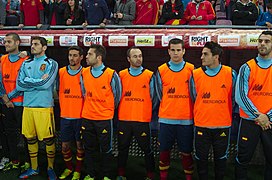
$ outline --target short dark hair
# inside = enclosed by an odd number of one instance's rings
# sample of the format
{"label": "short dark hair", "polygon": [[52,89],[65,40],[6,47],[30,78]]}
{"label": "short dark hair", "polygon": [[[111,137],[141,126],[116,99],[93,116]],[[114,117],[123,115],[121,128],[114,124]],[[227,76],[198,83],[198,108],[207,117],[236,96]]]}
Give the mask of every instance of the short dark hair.
{"label": "short dark hair", "polygon": [[168,49],[170,49],[170,45],[173,44],[181,44],[182,45],[182,49],[184,49],[184,41],[178,38],[174,38],[170,40],[168,45]]}
{"label": "short dark hair", "polygon": [[102,61],[105,60],[106,56],[106,50],[104,46],[97,44],[92,44],[90,47],[90,48],[95,49],[96,56],[101,56],[102,57]]}
{"label": "short dark hair", "polygon": [[219,61],[223,53],[223,49],[222,46],[215,42],[211,41],[210,42],[206,42],[204,46],[204,48],[206,48],[210,49],[211,52],[213,56],[215,55],[219,55]]}
{"label": "short dark hair", "polygon": [[14,41],[18,41],[21,42],[20,36],[16,33],[12,32],[10,33],[8,33],[4,36],[8,37],[6,36],[12,36],[12,38]]}
{"label": "short dark hair", "polygon": [[81,47],[77,46],[72,46],[68,48],[68,52],[72,51],[70,50],[74,50],[78,51],[80,56],[83,55],[83,49]]}
{"label": "short dark hair", "polygon": [[130,53],[132,49],[139,49],[139,50],[141,49],[135,46],[130,47],[127,51],[127,57],[130,57]]}
{"label": "short dark hair", "polygon": [[264,31],[260,34],[258,38],[260,38],[261,35],[268,35],[272,36],[272,31],[267,30],[265,31]]}
{"label": "short dark hair", "polygon": [[34,40],[39,40],[42,45],[43,46],[47,46],[47,40],[43,37],[38,36],[34,36],[31,38],[31,42]]}

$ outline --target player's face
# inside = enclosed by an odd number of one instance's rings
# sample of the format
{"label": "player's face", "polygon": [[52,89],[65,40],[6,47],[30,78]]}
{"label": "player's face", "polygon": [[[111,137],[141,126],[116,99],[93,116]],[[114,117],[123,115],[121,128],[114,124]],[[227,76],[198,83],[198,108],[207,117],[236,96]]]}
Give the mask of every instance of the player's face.
{"label": "player's face", "polygon": [[92,66],[96,66],[98,63],[98,58],[95,52],[95,49],[94,48],[90,48],[87,53],[86,60],[87,65]]}
{"label": "player's face", "polygon": [[46,46],[42,46],[41,42],[38,40],[32,40],[31,50],[31,54],[36,55],[41,55],[45,52],[46,48]]}
{"label": "player's face", "polygon": [[265,35],[263,34],[259,37],[258,42],[258,48],[257,46],[259,54],[259,55],[263,57],[268,56],[270,55],[271,57],[272,51],[272,36],[270,35]]}
{"label": "player's face", "polygon": [[214,67],[212,66],[216,65],[216,56],[213,56],[211,50],[207,48],[203,48],[201,57],[202,65],[203,66]]}
{"label": "player's face", "polygon": [[80,64],[82,59],[83,59],[83,55],[81,55],[80,56],[79,51],[75,50],[70,50],[68,54],[68,57],[70,66],[76,66]]}
{"label": "player's face", "polygon": [[12,37],[13,36],[6,36],[4,39],[4,44],[6,51],[6,52],[11,53],[16,52],[14,51],[18,50],[19,45],[19,41],[15,41]]}
{"label": "player's face", "polygon": [[130,66],[134,68],[139,68],[142,64],[143,60],[142,53],[140,49],[131,49],[130,53],[130,57],[128,57],[128,61],[130,62]]}
{"label": "player's face", "polygon": [[185,50],[182,46],[182,44],[170,44],[170,48],[168,50],[169,55],[172,61],[172,62],[176,63],[180,63],[183,59],[183,56],[185,52]]}

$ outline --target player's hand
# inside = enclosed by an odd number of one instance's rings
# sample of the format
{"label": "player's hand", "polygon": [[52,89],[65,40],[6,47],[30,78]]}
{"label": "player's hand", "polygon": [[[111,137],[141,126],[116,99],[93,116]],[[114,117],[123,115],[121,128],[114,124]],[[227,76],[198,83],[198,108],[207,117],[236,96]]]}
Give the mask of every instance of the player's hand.
{"label": "player's hand", "polygon": [[42,24],[37,24],[36,26],[39,30],[42,26]]}
{"label": "player's hand", "polygon": [[202,20],[203,19],[202,16],[199,16],[195,19],[198,20]]}
{"label": "player's hand", "polygon": [[27,55],[27,51],[24,51],[20,52],[18,56],[21,58],[25,58],[28,54]]}
{"label": "player's hand", "polygon": [[194,14],[192,17],[191,15],[191,20],[195,20],[196,18],[196,16]]}
{"label": "player's hand", "polygon": [[270,22],[266,22],[267,27],[268,29],[272,28],[272,24]]}
{"label": "player's hand", "polygon": [[67,25],[71,25],[72,23],[72,19],[67,19],[66,24]]}
{"label": "player's hand", "polygon": [[5,94],[1,97],[4,102],[5,103],[9,101],[10,101],[7,95],[8,94]]}
{"label": "player's hand", "polygon": [[16,11],[9,9],[8,12],[10,14],[16,14]]}
{"label": "player's hand", "polygon": [[102,23],[99,24],[99,26],[104,28],[106,25],[106,24],[102,22]]}
{"label": "player's hand", "polygon": [[14,108],[14,104],[10,101],[9,101],[4,104],[8,107],[6,108]]}
{"label": "player's hand", "polygon": [[268,116],[265,114],[259,112],[255,112],[256,115],[257,113],[258,117],[253,120],[257,123],[255,124],[257,124],[264,130],[271,129],[272,127],[272,122],[270,122]]}
{"label": "player's hand", "polygon": [[22,29],[24,26],[24,24],[20,24],[19,23],[18,28]]}
{"label": "player's hand", "polygon": [[123,14],[121,13],[117,13],[117,18],[122,19],[123,18]]}

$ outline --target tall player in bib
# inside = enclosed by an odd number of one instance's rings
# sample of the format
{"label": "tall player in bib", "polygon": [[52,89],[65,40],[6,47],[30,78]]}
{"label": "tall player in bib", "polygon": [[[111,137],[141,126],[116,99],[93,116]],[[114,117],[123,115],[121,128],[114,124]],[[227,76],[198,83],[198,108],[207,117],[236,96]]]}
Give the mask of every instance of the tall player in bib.
{"label": "tall player in bib", "polygon": [[160,172],[160,180],[166,180],[168,175],[168,171],[170,164],[170,151],[176,140],[180,154],[181,162],[186,176],[186,180],[191,180],[193,172],[193,161],[192,157],[193,139],[193,105],[189,93],[189,80],[192,74],[194,68],[193,64],[184,61],[183,56],[185,53],[184,43],[181,39],[175,38],[169,41],[168,49],[168,53],[171,59],[159,67],[156,76],[156,89],[157,95],[160,101],[159,114],[159,123],[160,127],[159,132],[159,138],[160,160],[159,164]]}
{"label": "tall player in bib", "polygon": [[142,67],[143,60],[142,51],[136,47],[131,47],[127,52],[127,59],[130,64],[130,67],[119,72],[123,90],[121,100],[119,105],[118,118],[119,119],[118,126],[118,176],[117,180],[122,180],[126,179],[125,174],[125,170],[128,157],[129,147],[133,136],[135,137],[140,147],[145,154],[145,163],[147,172],[146,179],[154,179],[154,169],[155,165],[154,158],[154,154],[151,147],[151,136],[150,123],[152,115],[152,107],[154,107],[156,102],[154,87],[154,80],[153,72],[149,70]]}
{"label": "tall player in bib", "polygon": [[207,42],[203,48],[201,57],[202,67],[194,70],[190,83],[190,88],[191,96],[194,102],[194,123],[195,127],[194,136],[194,143],[195,157],[197,164],[197,169],[199,180],[208,180],[208,157],[210,148],[213,147],[214,160],[215,166],[214,164],[215,180],[223,180],[225,173],[230,141],[230,128],[232,124],[232,113],[235,103],[234,96],[234,92],[236,80],[236,72],[229,67],[221,64],[220,61],[223,51],[222,47],[218,44],[214,42]]}
{"label": "tall player in bib", "polygon": [[235,173],[236,179],[247,179],[247,167],[252,158],[259,140],[261,140],[263,146],[266,163],[265,164],[265,170],[264,179],[267,180],[271,179],[272,175],[272,128],[272,77],[272,31],[263,31],[258,38],[258,56],[255,58],[250,60],[241,66],[237,80],[235,99],[240,108],[241,123],[240,124],[238,138],[238,142]]}
{"label": "tall player in bib", "polygon": [[113,122],[114,111],[118,106],[121,95],[121,83],[118,74],[112,69],[105,66],[103,62],[106,57],[106,49],[101,45],[92,44],[89,49],[86,57],[86,61],[89,66],[82,71],[82,76],[84,95],[84,102],[82,114],[83,119],[82,124],[82,131],[83,143],[85,150],[85,164],[87,174],[83,180],[94,180],[96,175],[95,170],[95,157],[97,153],[97,145],[99,145],[99,153],[101,154],[102,172],[103,180],[109,180],[110,176],[112,157]]}

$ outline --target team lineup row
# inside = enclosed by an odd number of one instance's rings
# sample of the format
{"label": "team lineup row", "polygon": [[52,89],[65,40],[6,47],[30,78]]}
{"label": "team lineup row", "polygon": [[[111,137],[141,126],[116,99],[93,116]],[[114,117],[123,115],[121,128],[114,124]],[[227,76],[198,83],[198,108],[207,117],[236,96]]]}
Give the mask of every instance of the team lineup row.
{"label": "team lineup row", "polygon": [[[159,158],[160,180],[167,180],[170,163],[170,151],[176,140],[186,180],[192,180],[193,164],[192,151],[195,156],[198,178],[204,180],[208,179],[208,156],[210,147],[213,146],[215,179],[223,179],[225,175],[226,164],[228,153],[232,115],[235,110],[235,104],[239,104],[239,111],[241,118],[237,143],[237,156],[235,162],[235,179],[247,179],[247,168],[260,138],[262,142],[266,161],[264,179],[268,180],[272,175],[272,144],[271,140],[272,108],[272,98],[271,94],[272,80],[272,31],[263,31],[258,38],[258,56],[250,60],[241,66],[238,76],[232,68],[221,64],[220,60],[223,50],[221,46],[214,42],[207,42],[203,48],[201,56],[202,67],[196,69],[182,58],[185,53],[184,42],[177,38],[170,40],[168,47],[169,61],[159,66],[156,73],[142,67],[143,60],[142,51],[137,47],[131,47],[127,52],[127,57],[130,67],[118,73],[103,64],[106,54],[106,49],[100,45],[91,45],[86,56],[87,68],[82,68],[83,50],[78,46],[73,46],[68,49],[69,66],[58,69],[57,62],[46,56],[47,43],[45,38],[36,36],[31,39],[31,53],[35,58],[21,57],[19,50],[20,39],[17,33],[6,34],[4,42],[7,54],[1,57],[0,89],[2,100],[3,121],[8,140],[9,157],[11,161],[4,166],[18,167],[20,163],[20,158],[17,152],[18,139],[15,133],[20,127],[27,143],[30,166],[18,178],[25,179],[40,173],[37,161],[38,149],[38,141],[44,141],[46,145],[46,151],[48,162],[48,179],[57,179],[54,169],[55,147],[54,139],[55,125],[53,111],[53,91],[56,78],[61,112],[61,134],[63,158],[66,166],[59,179],[64,179],[71,175],[73,180],[80,179],[82,166],[84,160],[86,175],[83,180],[90,180],[95,179],[95,155],[99,149],[103,167],[101,172],[104,180],[111,179],[110,174],[111,167],[113,122],[114,110],[118,111],[118,179],[126,179],[126,166],[129,148],[133,135],[136,139],[139,145],[145,154],[146,174],[146,179],[154,179],[155,160],[151,145],[150,123],[153,110],[158,108],[159,124]],[[73,168],[71,144],[76,139],[76,164]]]}

